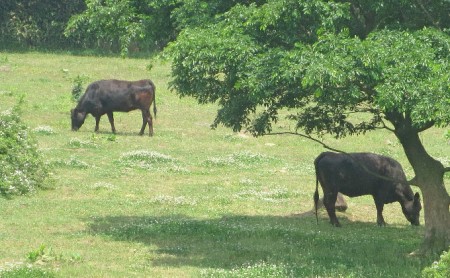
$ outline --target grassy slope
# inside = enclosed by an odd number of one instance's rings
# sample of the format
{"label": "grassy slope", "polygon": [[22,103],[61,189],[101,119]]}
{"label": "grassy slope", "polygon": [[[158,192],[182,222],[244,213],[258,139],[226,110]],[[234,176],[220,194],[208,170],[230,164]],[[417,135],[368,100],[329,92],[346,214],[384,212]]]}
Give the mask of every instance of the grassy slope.
{"label": "grassy slope", "polygon": [[[146,68],[149,60],[68,56],[36,53],[24,54],[0,53],[0,111],[5,110],[16,102],[18,95],[25,94],[25,103],[23,117],[31,129],[50,127],[54,134],[36,133],[42,153],[53,168],[50,188],[34,195],[10,200],[0,199],[0,269],[10,263],[25,261],[27,254],[44,244],[50,254],[43,265],[62,277],[150,277],[181,277],[241,275],[245,277],[303,276],[408,277],[419,275],[424,263],[406,255],[421,243],[423,228],[410,228],[397,203],[385,207],[386,229],[375,226],[376,214],[374,204],[369,196],[348,200],[350,209],[339,216],[344,227],[340,229],[331,228],[323,211],[318,226],[310,212],[314,187],[313,159],[323,150],[321,146],[294,136],[272,136],[254,138],[225,129],[209,130],[217,107],[213,105],[200,106],[190,99],[180,99],[167,89],[170,65],[155,61],[151,73]],[[117,136],[111,136],[107,117],[102,118],[98,135],[93,133],[94,119],[90,116],[79,132],[70,132],[69,110],[76,105],[70,101],[71,86],[76,75],[84,75],[90,81],[109,78],[132,79],[152,78],[157,87],[158,117],[154,125],[155,134],[153,138],[137,136],[141,122],[140,112],[115,113]],[[404,164],[408,177],[412,175],[400,146],[391,134],[380,131],[339,141],[327,139],[327,143],[346,151],[371,151],[390,155]],[[444,130],[433,129],[422,136],[430,152],[446,162],[450,160],[449,146],[443,137]],[[132,159],[130,151],[147,155],[145,161]],[[277,126],[281,131],[289,128],[289,122],[281,122]]]}

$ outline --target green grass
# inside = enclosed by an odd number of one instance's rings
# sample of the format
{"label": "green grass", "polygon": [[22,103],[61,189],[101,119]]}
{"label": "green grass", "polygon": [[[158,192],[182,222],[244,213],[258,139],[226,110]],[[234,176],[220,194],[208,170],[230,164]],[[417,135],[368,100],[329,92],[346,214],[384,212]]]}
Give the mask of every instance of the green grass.
{"label": "green grass", "polygon": [[[419,277],[421,270],[430,263],[407,255],[421,243],[424,229],[410,226],[402,214],[399,204],[386,205],[384,214],[389,226],[382,228],[376,227],[376,211],[371,197],[347,199],[350,207],[347,212],[337,214],[344,228],[339,229],[330,227],[326,213],[322,210],[318,226],[311,211],[313,204],[312,197],[315,187],[313,160],[324,149],[319,145],[296,136],[269,136],[255,138],[223,128],[210,130],[217,107],[213,105],[199,105],[192,99],[181,98],[167,89],[171,65],[155,60],[90,57],[35,53],[20,54],[0,52],[0,112],[9,108],[24,94],[23,119],[37,137],[40,150],[52,169],[47,188],[33,195],[0,200],[0,271],[0,277],[24,277],[29,272],[41,277],[333,277]],[[76,76],[86,77],[86,83],[100,79],[115,78],[133,80],[151,77],[157,87],[156,98],[158,116],[154,123],[155,137],[137,136],[141,123],[141,112],[115,113],[117,135],[111,135],[107,117],[102,117],[99,133],[93,133],[95,120],[90,115],[78,133],[70,130],[70,109],[74,107],[71,94]],[[412,173],[400,145],[391,133],[377,131],[364,136],[335,140],[326,137],[326,143],[347,151],[371,151],[391,156],[401,162],[410,178]],[[450,160],[449,145],[444,129],[431,129],[422,138],[430,153],[448,164]],[[288,130],[292,123],[281,121],[276,126],[276,130]],[[153,65],[151,72],[146,69],[150,61]],[[445,184],[450,185],[450,178],[447,174]],[[23,265],[31,264],[31,270]]]}

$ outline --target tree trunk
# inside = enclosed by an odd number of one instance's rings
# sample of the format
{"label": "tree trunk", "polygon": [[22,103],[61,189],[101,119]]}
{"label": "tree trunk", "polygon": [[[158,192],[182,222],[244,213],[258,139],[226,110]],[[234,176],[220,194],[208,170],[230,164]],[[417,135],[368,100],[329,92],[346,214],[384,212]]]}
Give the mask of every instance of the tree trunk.
{"label": "tree trunk", "polygon": [[441,181],[431,182],[432,178],[430,178],[423,182],[421,187],[423,195],[425,222],[425,235],[423,244],[419,251],[421,253],[439,253],[449,248],[450,244],[450,219],[448,195]]}
{"label": "tree trunk", "polygon": [[425,223],[425,232],[424,241],[421,247],[417,252],[420,254],[439,253],[449,248],[450,244],[450,213],[449,209],[450,203],[450,198],[448,193],[445,188],[443,180],[444,176],[444,169],[443,164],[433,158],[427,153],[420,140],[418,130],[411,127],[396,128],[395,133],[402,145],[406,155],[415,173],[414,184],[417,184],[422,191]]}

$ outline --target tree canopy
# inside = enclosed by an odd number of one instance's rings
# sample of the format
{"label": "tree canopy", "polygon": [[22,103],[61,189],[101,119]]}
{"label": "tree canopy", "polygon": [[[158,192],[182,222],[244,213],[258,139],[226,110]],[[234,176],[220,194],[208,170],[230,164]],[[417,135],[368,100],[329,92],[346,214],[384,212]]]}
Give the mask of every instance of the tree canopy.
{"label": "tree canopy", "polygon": [[[324,1],[271,1],[260,7],[254,5],[246,6],[238,5],[225,14],[220,22],[211,26],[183,30],[177,41],[169,47],[174,58],[172,87],[181,95],[193,96],[201,102],[218,102],[221,106],[214,125],[221,123],[238,131],[244,126],[259,135],[271,131],[271,124],[277,120],[279,109],[290,108],[297,109],[291,117],[308,133],[325,131],[338,137],[363,132],[384,125],[382,114],[392,112],[409,113],[415,126],[423,129],[432,123],[444,126],[449,124],[449,102],[441,100],[448,99],[449,62],[449,39],[446,33],[433,27],[425,28],[418,21],[415,29],[381,27],[359,37],[360,28],[353,28],[358,20],[352,13],[348,3],[339,3]],[[353,114],[371,112],[373,117],[357,123]],[[260,111],[256,117],[250,118],[255,111]],[[413,22],[407,22],[406,26],[413,26]],[[389,24],[397,27],[398,21]]]}

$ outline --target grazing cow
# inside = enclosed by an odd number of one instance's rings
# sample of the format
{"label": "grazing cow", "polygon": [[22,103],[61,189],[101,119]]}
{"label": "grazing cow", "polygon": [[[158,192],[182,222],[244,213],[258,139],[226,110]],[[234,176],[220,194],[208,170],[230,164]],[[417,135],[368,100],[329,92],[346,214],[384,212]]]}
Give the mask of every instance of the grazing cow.
{"label": "grazing cow", "polygon": [[380,226],[386,225],[382,213],[384,205],[396,201],[400,203],[403,212],[408,221],[413,225],[419,225],[419,219],[421,206],[419,193],[414,194],[407,182],[406,177],[400,164],[393,159],[388,157],[370,153],[351,153],[347,154],[328,152],[323,152],[314,161],[316,173],[316,190],[314,196],[314,200],[317,214],[317,203],[319,199],[318,188],[318,183],[320,182],[324,195],[324,203],[332,225],[339,227],[341,226],[336,216],[335,209],[335,204],[338,193],[339,192],[350,197],[365,195],[372,195],[377,209],[377,224]]}
{"label": "grazing cow", "polygon": [[81,98],[76,108],[71,110],[72,130],[76,132],[83,124],[88,113],[95,117],[96,122],[95,131],[99,131],[99,122],[102,115],[107,114],[113,134],[116,132],[114,124],[113,112],[127,112],[138,109],[142,111],[143,123],[139,134],[143,135],[147,123],[149,127],[149,136],[153,136],[153,130],[152,117],[150,113],[150,107],[153,101],[153,110],[156,118],[155,84],[150,80],[128,81],[116,80],[100,80],[92,83],[88,86],[85,93]]}

